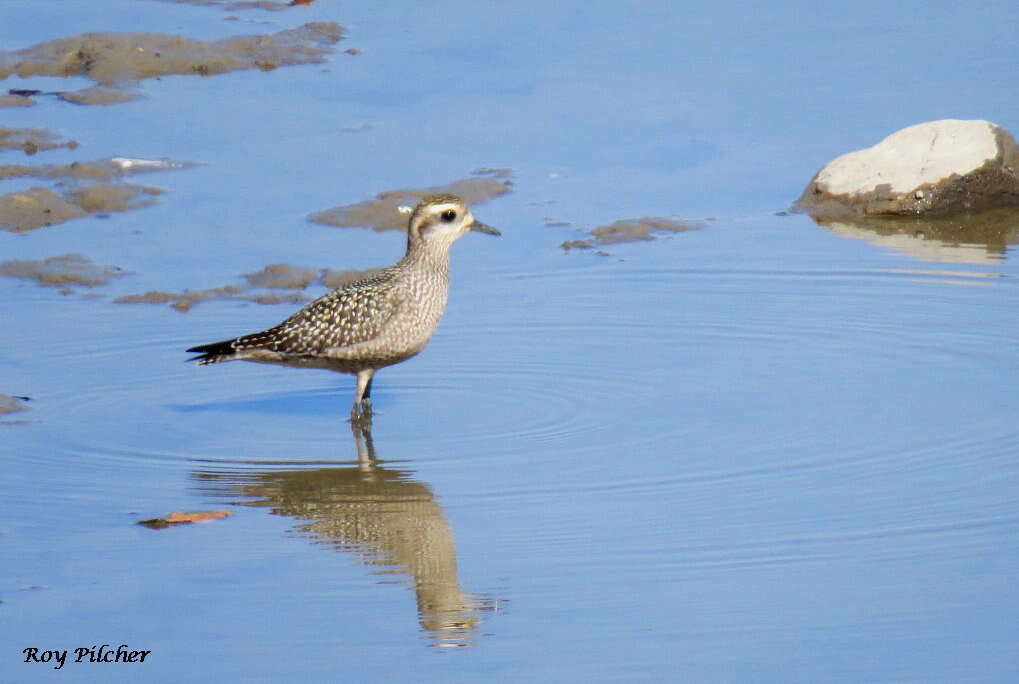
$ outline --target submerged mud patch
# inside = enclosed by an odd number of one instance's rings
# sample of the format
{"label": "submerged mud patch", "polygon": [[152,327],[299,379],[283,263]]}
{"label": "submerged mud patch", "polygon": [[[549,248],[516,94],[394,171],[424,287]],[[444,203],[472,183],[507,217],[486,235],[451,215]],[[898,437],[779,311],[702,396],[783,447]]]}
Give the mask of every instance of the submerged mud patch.
{"label": "submerged mud patch", "polygon": [[0,94],[0,108],[26,107],[35,105],[37,102],[27,95],[18,94],[9,92],[8,94]]}
{"label": "submerged mud patch", "polygon": [[34,187],[27,190],[0,196],[0,230],[22,233],[47,226],[56,225],[88,214],[76,205],[63,199],[51,190],[40,187]]}
{"label": "submerged mud patch", "polygon": [[566,251],[574,249],[589,250],[599,246],[632,242],[655,240],[657,236],[694,230],[704,227],[702,222],[685,222],[670,218],[654,217],[643,217],[635,219],[624,219],[587,231],[590,237],[562,242],[560,246]]}
{"label": "submerged mud patch", "polygon": [[0,415],[4,415],[14,413],[26,411],[30,409],[25,402],[29,401],[30,397],[7,395],[0,392]]}
{"label": "submerged mud patch", "polygon": [[[303,303],[311,299],[302,291],[312,285],[319,285],[332,289],[375,274],[378,269],[336,271],[328,268],[316,269],[280,264],[271,264],[258,271],[241,275],[247,285],[232,285],[196,290],[187,289],[180,292],[151,291],[115,298],[114,303],[135,304],[143,303],[156,304],[167,304],[181,312],[187,312],[197,303],[214,300],[246,301],[260,304]],[[278,290],[275,292],[259,292],[259,290]]]}
{"label": "submerged mud patch", "polygon": [[165,159],[157,160],[147,160],[118,158],[91,161],[57,165],[44,165],[8,164],[0,165],[0,180],[21,177],[29,177],[43,179],[69,179],[105,181],[146,172],[183,169],[195,166],[193,162],[177,162]]}
{"label": "submerged mud patch", "polygon": [[[133,304],[167,304],[181,312],[186,312],[198,303],[215,300],[254,302],[258,304],[304,303],[313,298],[303,291],[312,286],[334,289],[375,274],[381,269],[350,270],[318,269],[280,264],[271,264],[258,271],[240,275],[247,283],[193,290],[187,289],[179,292],[153,291],[122,296],[114,299],[114,303]],[[66,254],[41,260],[13,260],[0,262],[0,276],[32,280],[42,285],[62,288],[60,294],[71,294],[73,285],[90,288],[109,284],[112,280],[130,274],[119,267],[98,265],[80,254]]]}
{"label": "submerged mud patch", "polygon": [[242,275],[250,287],[274,289],[304,289],[312,282],[320,277],[319,271],[309,268],[297,267],[284,264],[270,264],[259,271]]}
{"label": "submerged mud patch", "polygon": [[80,254],[66,254],[41,260],[13,260],[0,262],[0,276],[33,280],[44,286],[65,287],[73,285],[87,287],[94,287],[108,284],[113,279],[129,274],[117,266],[96,264]]}
{"label": "submerged mud patch", "polygon": [[340,227],[367,227],[379,232],[390,230],[406,231],[407,214],[401,210],[400,206],[413,206],[423,197],[433,194],[453,194],[459,196],[468,205],[479,204],[498,196],[508,193],[512,190],[513,181],[502,175],[506,169],[483,169],[475,173],[498,172],[497,177],[477,177],[460,179],[442,186],[418,189],[399,189],[380,193],[373,199],[329,209],[309,215],[308,219],[313,222]]}
{"label": "submerged mud patch", "polygon": [[119,104],[143,98],[141,93],[134,90],[109,88],[100,86],[95,86],[76,91],[54,93],[61,99],[72,104],[85,105],[108,105]]}
{"label": "submerged mud patch", "polygon": [[[22,191],[0,196],[0,230],[22,233],[43,227],[55,225],[87,215],[130,210],[151,205],[163,191],[158,188],[119,182],[119,178],[145,172],[191,168],[194,163],[157,160],[113,158],[86,162],[74,162],[70,164],[33,166],[16,164],[0,165],[0,180],[23,177],[65,181],[57,184],[59,192],[43,187],[35,187]],[[103,182],[81,184],[82,180]]]}
{"label": "submerged mud patch", "polygon": [[171,307],[181,312],[189,311],[195,304],[206,301],[215,300],[226,300],[247,301],[262,304],[297,303],[307,301],[307,297],[297,291],[284,294],[261,294],[247,292],[245,287],[233,285],[199,290],[185,290],[177,293],[158,291],[149,291],[145,293],[122,296],[115,299],[114,303],[131,304],[143,303],[160,304],[170,303]]}
{"label": "submerged mud patch", "polygon": [[0,230],[21,233],[58,224],[88,215],[130,210],[152,205],[155,197],[163,192],[160,188],[130,184],[113,184],[101,183],[65,191],[62,196],[44,187],[34,187],[24,191],[0,196]]}
{"label": "submerged mud patch", "polygon": [[321,282],[327,289],[336,289],[347,285],[361,279],[371,277],[383,269],[380,268],[335,270],[330,268],[324,268],[321,272]]}
{"label": "submerged mud patch", "polygon": [[[34,155],[36,152],[60,148],[74,149],[78,147],[78,143],[73,140],[64,140],[58,135],[46,129],[26,128],[12,128],[0,126],[0,149],[20,149],[27,155]],[[0,179],[4,178],[0,174]]]}
{"label": "submerged mud patch", "polygon": [[220,7],[229,11],[256,9],[268,11],[282,11],[296,6],[313,4],[314,0],[291,0],[284,2],[269,0],[165,0],[163,1],[179,4]]}
{"label": "submerged mud patch", "polygon": [[14,74],[23,78],[46,76],[64,78],[79,75],[93,80],[100,89],[90,88],[74,93],[59,93],[62,98],[81,104],[109,104],[135,97],[130,91],[132,85],[147,79],[170,75],[212,75],[251,69],[271,70],[283,66],[324,62],[342,36],[343,27],[333,22],[312,22],[300,27],[263,35],[233,37],[216,41],[201,41],[168,34],[142,33],[87,33],[38,44],[24,49],[0,53],[0,81]]}
{"label": "submerged mud patch", "polygon": [[508,167],[479,167],[471,170],[471,175],[482,176],[488,176],[495,179],[512,181],[513,175],[513,169]]}
{"label": "submerged mud patch", "polygon": [[93,214],[124,211],[149,206],[154,203],[154,198],[164,192],[160,188],[130,184],[107,184],[103,183],[88,186],[69,192],[67,196],[87,213]]}

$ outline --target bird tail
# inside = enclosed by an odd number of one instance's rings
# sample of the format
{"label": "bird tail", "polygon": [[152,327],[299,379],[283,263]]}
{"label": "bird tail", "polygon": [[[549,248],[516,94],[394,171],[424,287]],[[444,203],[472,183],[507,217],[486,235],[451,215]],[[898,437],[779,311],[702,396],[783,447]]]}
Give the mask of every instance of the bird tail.
{"label": "bird tail", "polygon": [[193,347],[186,350],[187,352],[200,354],[199,356],[193,357],[188,361],[196,361],[201,365],[206,365],[229,360],[236,354],[236,344],[238,338]]}

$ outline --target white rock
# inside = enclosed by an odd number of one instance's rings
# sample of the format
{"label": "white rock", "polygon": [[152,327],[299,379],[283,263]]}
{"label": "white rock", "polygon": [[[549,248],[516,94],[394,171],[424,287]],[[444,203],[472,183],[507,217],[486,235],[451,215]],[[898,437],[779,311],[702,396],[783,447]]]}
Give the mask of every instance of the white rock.
{"label": "white rock", "polygon": [[821,169],[807,186],[797,204],[800,209],[832,213],[840,207],[850,213],[903,215],[929,213],[948,213],[1019,204],[1019,175],[1015,172],[1019,158],[1019,149],[1009,132],[987,121],[942,120],[914,125],[892,134],[873,147],[839,156]]}
{"label": "white rock", "polygon": [[998,154],[998,148],[992,125],[985,121],[945,120],[911,126],[889,136],[873,147],[843,155],[830,162],[818,175],[816,182],[824,184],[830,193],[840,194],[870,191],[880,184],[888,184],[893,192],[914,192],[918,186],[936,182],[954,173],[963,174],[976,169]]}

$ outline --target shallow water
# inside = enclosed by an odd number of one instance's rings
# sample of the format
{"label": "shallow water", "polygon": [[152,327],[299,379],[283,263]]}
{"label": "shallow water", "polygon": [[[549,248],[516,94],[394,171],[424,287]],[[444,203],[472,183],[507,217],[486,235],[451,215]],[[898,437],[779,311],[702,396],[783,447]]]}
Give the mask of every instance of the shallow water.
{"label": "shallow water", "polygon": [[[193,168],[145,174],[143,182],[166,190],[153,206],[0,237],[0,259],[40,260],[74,252],[130,273],[98,287],[57,288],[0,276],[8,335],[0,355],[0,393],[31,397],[26,411],[0,414],[7,492],[0,532],[6,550],[0,608],[7,616],[0,676],[3,681],[480,681],[514,681],[1011,682],[1017,661],[1018,463],[1014,389],[1018,266],[1010,233],[848,230],[780,214],[825,161],[915,122],[945,117],[985,118],[1017,133],[1012,35],[1019,9],[1004,3],[962,12],[948,3],[912,3],[889,18],[878,3],[824,9],[802,3],[767,11],[746,2],[701,7],[514,4],[496,9],[450,2],[419,11],[324,1],[275,13],[182,3],[103,0],[101,11],[16,0],[2,9],[0,48],[15,49],[88,31],[151,31],[211,40],[336,20],[347,33],[326,64],[146,80],[139,100],[112,106],[77,106],[40,95],[34,107],[0,109],[2,126],[48,128],[81,144],[75,150],[0,151],[0,163],[58,164],[116,157],[200,162]],[[371,443],[346,423],[353,382],[348,376],[242,364],[186,366],[185,347],[274,324],[295,306],[204,300],[183,314],[168,306],[114,303],[129,294],[219,287],[277,262],[318,269],[366,268],[392,262],[402,251],[402,234],[322,225],[305,217],[394,189],[441,186],[482,167],[512,168],[513,192],[476,206],[477,217],[503,230],[503,238],[469,235],[454,247],[454,285],[443,327],[420,357],[378,373]],[[608,255],[560,248],[597,227],[642,217],[672,217],[701,227],[643,242],[597,246]],[[69,649],[106,643],[153,651],[144,664],[25,664],[22,648]],[[229,519],[156,531],[134,523],[169,511],[231,509]],[[86,79],[12,79],[0,87],[52,90],[87,87]],[[1,194],[31,186],[4,180]]]}

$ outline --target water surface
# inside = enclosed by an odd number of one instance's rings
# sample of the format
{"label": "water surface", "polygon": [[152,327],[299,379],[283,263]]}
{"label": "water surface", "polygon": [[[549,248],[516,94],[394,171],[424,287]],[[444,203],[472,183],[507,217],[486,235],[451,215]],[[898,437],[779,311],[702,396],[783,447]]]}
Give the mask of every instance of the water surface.
{"label": "water surface", "polygon": [[[337,21],[348,30],[326,63],[144,81],[141,99],[108,107],[74,105],[41,95],[34,107],[0,109],[5,126],[49,128],[81,144],[77,149],[2,153],[2,163],[58,164],[115,157],[200,162],[196,167],[147,173],[142,182],[165,190],[153,206],[0,237],[0,259],[40,260],[73,252],[130,273],[98,287],[57,288],[1,277],[7,337],[0,356],[0,393],[33,397],[25,411],[0,415],[7,495],[0,531],[6,552],[0,610],[7,616],[0,679],[15,681],[410,681],[515,681],[1010,682],[1017,662],[1019,531],[1014,385],[1017,291],[1013,228],[941,233],[816,225],[807,216],[779,216],[823,163],[910,124],[944,117],[985,118],[1016,132],[1013,6],[1002,2],[967,11],[946,3],[910,3],[889,15],[883,5],[762,7],[737,1],[699,7],[518,3],[495,8],[452,2],[415,9],[321,2],[276,12],[186,3],[104,0],[101,8],[14,0],[2,9],[0,47],[14,49],[89,31],[151,31],[207,40],[280,31],[312,21]],[[444,323],[424,354],[378,374],[371,442],[346,424],[353,379],[329,373],[237,364],[200,368],[184,364],[186,347],[275,324],[296,305],[207,300],[182,313],[166,305],[116,304],[114,298],[137,293],[218,287],[277,262],[315,269],[368,268],[400,257],[402,234],[314,224],[305,217],[393,189],[439,187],[487,166],[512,169],[513,192],[476,206],[476,216],[504,231],[499,241],[469,234],[453,248],[453,289]],[[559,245],[598,227],[641,217],[668,217],[700,226],[649,241],[565,252]],[[104,643],[153,650],[145,664],[24,664],[23,647],[70,649]],[[169,510],[232,509],[228,520],[156,531],[134,524]],[[86,79],[9,79],[0,86],[49,90],[87,87]],[[33,184],[4,180],[0,194]]]}

